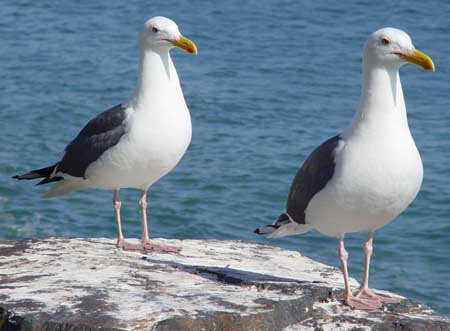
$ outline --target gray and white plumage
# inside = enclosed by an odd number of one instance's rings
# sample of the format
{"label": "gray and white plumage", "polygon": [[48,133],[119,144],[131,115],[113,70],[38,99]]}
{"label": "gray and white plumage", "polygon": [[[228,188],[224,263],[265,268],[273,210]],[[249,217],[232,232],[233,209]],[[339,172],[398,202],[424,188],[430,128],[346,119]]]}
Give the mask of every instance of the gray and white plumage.
{"label": "gray and white plumage", "polygon": [[[128,188],[146,189],[154,182],[171,170],[178,162],[189,144],[191,137],[191,124],[190,117],[179,82],[178,76],[168,51],[175,45],[170,41],[188,40],[181,36],[175,23],[164,18],[158,17],[148,21],[139,34],[141,54],[138,84],[134,95],[127,101],[103,112],[88,122],[72,142],[68,144],[61,160],[50,167],[34,170],[24,175],[14,177],[18,179],[33,179],[39,177],[45,177],[39,184],[55,183],[45,196],[50,197],[66,194],[76,189],[91,188],[113,189]],[[151,29],[161,29],[166,28],[165,35],[160,37],[162,41],[154,40],[160,32],[154,33]],[[197,52],[192,45],[180,45],[190,52]]]}
{"label": "gray and white plumage", "polygon": [[305,211],[314,195],[324,188],[333,176],[335,168],[335,152],[338,147],[341,140],[339,135],[329,139],[319,146],[307,159],[296,175],[291,186],[286,205],[286,211],[288,215],[298,223],[302,224],[306,224],[305,219]]}
{"label": "gray and white plumage", "polygon": [[125,107],[120,104],[103,112],[88,122],[73,141],[66,147],[64,156],[57,166],[56,172],[60,171],[75,177],[86,178],[86,170],[91,163],[96,161],[103,153],[117,144],[125,133],[126,126],[124,122],[126,118]]}
{"label": "gray and white plumage", "polygon": [[[353,119],[341,134],[327,141],[317,148],[307,159],[294,178],[286,205],[286,210],[273,224],[256,229],[258,234],[269,234],[274,237],[298,234],[314,229],[326,235],[339,238],[338,252],[344,276],[345,292],[345,303],[356,309],[378,309],[382,302],[394,302],[376,295],[368,286],[368,278],[373,236],[375,231],[391,221],[407,208],[416,196],[422,183],[423,169],[421,158],[409,129],[399,72],[400,67],[409,61],[427,70],[434,70],[434,64],[428,56],[415,49],[409,36],[399,29],[386,28],[374,32],[367,41],[364,48],[362,89],[360,105]],[[363,281],[357,295],[353,296],[349,287],[347,264],[348,255],[344,246],[344,234],[359,231],[368,231],[364,247],[365,259],[365,267]]]}
{"label": "gray and white plumage", "polygon": [[[414,56],[413,52],[421,53],[414,49],[409,36],[399,30],[387,28],[376,32],[367,42],[364,50],[362,95],[359,108],[354,118],[341,134],[325,142],[310,155],[298,172],[292,184],[286,204],[286,210],[274,224],[272,230],[269,226],[255,230],[264,233],[271,232],[272,236],[280,236],[305,232],[312,228],[330,236],[341,237],[346,233],[366,230],[373,231],[387,223],[397,216],[412,202],[419,189],[423,174],[421,159],[409,130],[401,85],[398,70],[401,65],[409,61],[424,66],[428,65],[419,55]],[[393,40],[392,46],[381,44],[386,40]]]}
{"label": "gray and white plumage", "polygon": [[[94,188],[114,190],[113,200],[118,230],[118,246],[129,249],[155,249],[174,253],[178,249],[159,246],[149,242],[147,230],[146,207],[146,192],[152,184],[171,171],[181,159],[190,143],[192,131],[190,114],[184,98],[177,73],[169,52],[174,47],[179,47],[192,54],[197,54],[197,48],[193,42],[182,36],[175,22],[164,17],[154,17],[144,24],[139,33],[139,42],[140,56],[138,81],[134,94],[125,102],[105,111],[89,121],[72,142],[68,144],[61,160],[48,167],[34,170],[23,175],[13,176],[17,179],[29,179],[44,178],[38,184],[53,184],[44,197],[53,197],[63,195],[79,189]],[[141,190],[141,197],[139,202],[143,233],[141,244],[136,245],[126,242],[121,231],[119,190],[123,188],[133,188]]]}
{"label": "gray and white plumage", "polygon": [[298,171],[291,185],[286,204],[286,211],[280,215],[274,224],[264,227],[256,229],[255,232],[259,234],[270,233],[274,236],[281,236],[285,234],[303,233],[309,229],[306,224],[305,215],[305,211],[312,198],[321,190],[322,190],[332,177],[334,173],[335,165],[335,151],[339,145],[341,139],[338,135],[329,139],[323,143],[312,152]]}
{"label": "gray and white plumage", "polygon": [[[125,108],[120,104],[103,112],[88,122],[73,141],[67,145],[62,159],[50,168],[45,177],[38,185],[59,181],[65,179],[60,175],[55,174],[65,174],[82,179],[86,179],[86,169],[94,162],[105,152],[117,144],[125,133]],[[39,170],[36,174],[39,175]]]}

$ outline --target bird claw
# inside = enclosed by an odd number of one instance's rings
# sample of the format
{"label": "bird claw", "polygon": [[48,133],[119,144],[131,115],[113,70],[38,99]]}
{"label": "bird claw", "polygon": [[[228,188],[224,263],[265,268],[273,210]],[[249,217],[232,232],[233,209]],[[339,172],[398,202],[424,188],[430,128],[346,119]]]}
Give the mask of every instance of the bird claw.
{"label": "bird claw", "polygon": [[145,250],[149,250],[158,252],[163,253],[177,253],[181,251],[181,248],[179,247],[167,245],[157,244],[153,243],[148,240],[144,240],[140,242],[143,246]]}
{"label": "bird claw", "polygon": [[376,300],[380,302],[381,303],[388,303],[386,304],[393,303],[399,303],[401,300],[397,298],[386,296],[388,295],[379,295],[374,293],[371,289],[367,288],[363,288],[362,290],[361,288],[356,297],[359,298],[367,300]]}
{"label": "bird claw", "polygon": [[124,250],[144,250],[144,246],[142,243],[136,244],[131,243],[127,241],[124,239],[119,239],[117,242],[116,246]]}
{"label": "bird claw", "polygon": [[351,308],[355,310],[376,310],[382,307],[381,301],[375,298],[358,293],[356,296],[351,295],[345,298],[345,304]]}
{"label": "bird claw", "polygon": [[377,310],[382,307],[382,302],[377,299],[365,297],[351,296],[345,300],[345,303],[349,306],[354,310],[364,310],[368,311]]}
{"label": "bird claw", "polygon": [[141,240],[141,242],[137,244],[131,243],[124,239],[119,239],[117,242],[116,246],[123,249],[124,250],[149,250],[162,253],[177,253],[181,251],[181,248],[173,246],[158,244],[153,243],[148,240]]}
{"label": "bird claw", "polygon": [[389,304],[394,303],[398,303],[402,300],[401,299],[387,296],[385,295],[378,295],[378,299],[383,303]]}

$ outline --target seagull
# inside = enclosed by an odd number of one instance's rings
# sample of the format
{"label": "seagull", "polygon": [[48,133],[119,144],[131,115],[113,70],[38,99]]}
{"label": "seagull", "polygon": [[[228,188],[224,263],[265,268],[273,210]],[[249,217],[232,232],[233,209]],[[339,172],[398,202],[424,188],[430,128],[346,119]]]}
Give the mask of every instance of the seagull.
{"label": "seagull", "polygon": [[[181,159],[190,143],[192,131],[190,114],[183,95],[178,76],[169,51],[174,47],[178,47],[192,54],[197,54],[196,44],[181,34],[176,23],[168,18],[159,16],[149,19],[139,31],[139,45],[140,55],[138,81],[133,95],[127,101],[105,111],[89,121],[72,142],[67,145],[61,160],[52,165],[12,177],[21,180],[43,178],[37,185],[54,183],[44,197],[54,197],[63,195],[79,189],[94,188],[113,190],[113,204],[118,233],[117,247],[127,250],[140,250],[145,249],[163,252],[178,252],[180,248],[153,243],[149,240],[146,211],[147,203],[147,192],[150,186],[173,169]],[[137,244],[125,240],[121,226],[119,190],[123,188],[133,188],[141,191],[139,205],[142,227],[142,240]]]}
{"label": "seagull", "polygon": [[[399,70],[402,65],[409,62],[428,70],[434,71],[434,65],[430,57],[415,48],[409,36],[404,31],[392,28],[383,28],[373,33],[365,43],[363,58],[362,87],[360,102],[355,115],[343,132],[325,141],[310,154],[295,176],[288,195],[285,210],[273,224],[261,227],[254,231],[259,234],[269,234],[273,237],[301,234],[313,229],[321,233],[338,239],[338,254],[342,269],[345,287],[344,303],[354,309],[371,310],[380,308],[383,303],[399,302],[393,298],[375,294],[368,286],[370,262],[374,232],[391,221],[404,211],[415,198],[420,188],[423,177],[423,167],[420,155],[409,130],[405,105],[399,74]],[[348,254],[344,246],[345,233],[367,231],[364,247],[364,275],[358,294],[353,295],[350,289],[347,265]]]}

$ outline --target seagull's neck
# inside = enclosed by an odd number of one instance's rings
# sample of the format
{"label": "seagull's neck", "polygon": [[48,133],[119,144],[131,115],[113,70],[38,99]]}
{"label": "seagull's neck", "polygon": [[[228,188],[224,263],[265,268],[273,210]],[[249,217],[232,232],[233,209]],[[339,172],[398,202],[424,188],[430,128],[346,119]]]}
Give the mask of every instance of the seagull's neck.
{"label": "seagull's neck", "polygon": [[396,126],[400,125],[408,129],[405,105],[398,67],[387,67],[373,64],[365,57],[363,64],[363,68],[361,96],[359,107],[352,121],[347,129],[347,132],[352,132],[359,129],[367,130],[369,128],[379,128],[380,130],[392,124]]}
{"label": "seagull's neck", "polygon": [[[171,101],[175,98],[183,97],[177,73],[169,52],[158,53],[150,50],[142,50],[141,48],[137,85],[134,94],[128,103],[137,110],[154,108],[155,102],[163,102],[166,100]],[[165,97],[171,95],[170,99]]]}
{"label": "seagull's neck", "polygon": [[383,108],[401,112],[405,111],[405,107],[402,88],[399,75],[399,67],[396,66],[388,67],[372,64],[370,59],[364,59],[363,64],[363,77],[361,95],[361,100],[359,108],[359,112],[378,111],[383,111]]}

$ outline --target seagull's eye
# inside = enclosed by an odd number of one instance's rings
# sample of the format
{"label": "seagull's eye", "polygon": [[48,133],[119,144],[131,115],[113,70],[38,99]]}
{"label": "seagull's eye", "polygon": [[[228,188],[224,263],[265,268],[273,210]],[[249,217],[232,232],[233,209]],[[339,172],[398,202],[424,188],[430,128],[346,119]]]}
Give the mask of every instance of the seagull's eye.
{"label": "seagull's eye", "polygon": [[385,38],[382,38],[381,40],[381,44],[384,45],[388,45],[390,43],[389,39]]}
{"label": "seagull's eye", "polygon": [[160,31],[155,27],[153,27],[152,30],[153,33],[156,33]]}

